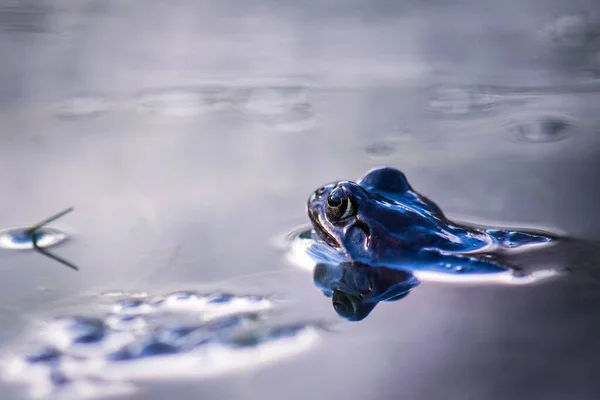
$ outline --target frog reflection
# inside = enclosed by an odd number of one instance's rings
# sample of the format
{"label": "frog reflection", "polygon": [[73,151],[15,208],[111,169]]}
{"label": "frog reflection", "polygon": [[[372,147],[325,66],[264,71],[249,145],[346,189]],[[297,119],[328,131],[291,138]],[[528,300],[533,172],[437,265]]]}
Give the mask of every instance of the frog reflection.
{"label": "frog reflection", "polygon": [[417,286],[419,282],[409,271],[382,267],[374,268],[370,266],[358,263],[343,263],[338,265],[326,264],[318,264],[315,268],[313,277],[315,285],[320,288],[327,297],[331,297],[334,309],[340,316],[351,321],[359,321],[367,317],[380,301],[397,301],[408,295],[411,289]]}
{"label": "frog reflection", "polygon": [[493,261],[482,253],[503,248],[513,249],[521,246],[545,243],[551,240],[550,236],[520,231],[476,228],[456,223],[448,219],[436,204],[413,190],[403,173],[393,168],[379,168],[370,172],[359,182],[342,181],[324,186],[315,191],[308,200],[308,213],[313,229],[310,233],[311,244],[307,249],[310,256],[318,262],[333,264],[349,262],[403,269],[407,271],[450,275],[487,274],[505,273],[511,269]]}

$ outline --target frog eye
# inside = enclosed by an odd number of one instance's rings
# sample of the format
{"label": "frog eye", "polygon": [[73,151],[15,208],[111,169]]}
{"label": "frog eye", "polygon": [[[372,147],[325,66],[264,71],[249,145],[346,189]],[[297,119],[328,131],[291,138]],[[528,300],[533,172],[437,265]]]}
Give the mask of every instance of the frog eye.
{"label": "frog eye", "polygon": [[340,220],[348,217],[354,214],[354,207],[348,194],[344,190],[340,188],[336,188],[331,192],[327,198],[327,213],[328,217],[332,220]]}

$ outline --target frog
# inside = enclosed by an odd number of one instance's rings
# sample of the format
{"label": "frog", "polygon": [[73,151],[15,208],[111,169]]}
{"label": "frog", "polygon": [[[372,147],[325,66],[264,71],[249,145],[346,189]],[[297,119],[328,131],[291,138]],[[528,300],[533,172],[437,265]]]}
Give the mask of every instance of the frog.
{"label": "frog", "polygon": [[556,239],[553,235],[543,232],[478,227],[450,220],[436,203],[413,189],[403,172],[391,167],[382,167],[371,170],[359,181],[338,181],[320,187],[311,194],[307,202],[307,214],[312,226],[310,233],[312,244],[309,248],[310,255],[318,261],[340,264],[346,262],[401,268],[406,270],[450,275],[495,274],[508,272],[513,269],[494,260],[494,252],[503,249],[511,250],[549,243]]}
{"label": "frog", "polygon": [[311,194],[307,202],[307,212],[311,227],[297,234],[295,243],[299,244],[303,254],[308,255],[313,264],[313,282],[326,296],[331,297],[334,309],[341,317],[353,321],[363,320],[380,301],[395,301],[403,298],[422,281],[429,280],[463,282],[501,282],[519,284],[528,283],[556,275],[554,270],[531,271],[527,273],[521,269],[507,264],[505,253],[524,250],[558,241],[558,236],[542,231],[494,228],[454,221],[447,217],[436,203],[412,188],[403,172],[391,167],[380,167],[372,170],[356,182],[345,180],[333,182],[320,187]]}

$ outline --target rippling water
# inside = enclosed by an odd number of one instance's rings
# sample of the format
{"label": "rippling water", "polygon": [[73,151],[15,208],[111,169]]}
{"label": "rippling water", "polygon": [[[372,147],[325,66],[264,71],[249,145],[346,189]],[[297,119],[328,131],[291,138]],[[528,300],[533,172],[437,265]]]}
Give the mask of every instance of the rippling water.
{"label": "rippling water", "polygon": [[[264,2],[239,0],[190,2],[5,1],[0,2],[0,51],[6,56],[0,62],[0,185],[3,195],[0,225],[0,240],[3,275],[0,338],[3,378],[0,397],[7,400],[52,393],[68,398],[110,394],[128,398],[327,399],[462,399],[551,398],[598,399],[600,386],[594,374],[600,328],[598,179],[600,143],[600,12],[594,1],[469,1],[420,3],[401,1]],[[419,192],[434,200],[452,218],[478,224],[547,230],[569,238],[548,249],[515,255],[514,265],[569,272],[529,285],[426,283],[399,301],[384,301],[361,322],[345,322],[313,281],[313,274],[290,264],[284,236],[308,222],[304,208],[309,194],[327,181],[360,177],[369,169],[382,164],[402,169]],[[77,211],[43,228],[50,251],[80,268],[77,273],[30,249],[32,239],[22,231],[43,218],[72,205]]]}

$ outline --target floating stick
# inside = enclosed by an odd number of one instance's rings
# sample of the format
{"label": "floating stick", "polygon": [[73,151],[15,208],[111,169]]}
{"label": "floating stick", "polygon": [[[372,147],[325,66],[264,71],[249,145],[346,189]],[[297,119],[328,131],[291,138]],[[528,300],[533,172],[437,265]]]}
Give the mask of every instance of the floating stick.
{"label": "floating stick", "polygon": [[74,210],[74,207],[70,207],[48,218],[29,228],[24,232],[27,234],[31,234],[34,249],[39,253],[60,263],[76,271],[80,271],[78,267],[62,258],[57,256],[46,250],[38,245],[39,235],[39,229],[46,225],[71,212]]}

